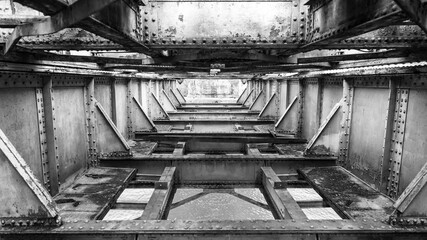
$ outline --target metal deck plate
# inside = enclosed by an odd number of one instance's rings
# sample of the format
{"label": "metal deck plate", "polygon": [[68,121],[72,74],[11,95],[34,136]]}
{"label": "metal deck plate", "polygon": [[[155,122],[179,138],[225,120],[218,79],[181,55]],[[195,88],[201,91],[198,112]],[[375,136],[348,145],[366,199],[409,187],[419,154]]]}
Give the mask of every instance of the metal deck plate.
{"label": "metal deck plate", "polygon": [[309,220],[340,220],[342,219],[332,208],[328,207],[326,208],[302,208],[302,210]]}
{"label": "metal deck plate", "polygon": [[289,192],[296,202],[321,202],[324,200],[323,199],[314,189],[310,188],[287,188],[288,192]]}
{"label": "metal deck plate", "polygon": [[154,191],[154,188],[126,188],[117,200],[118,205],[119,204],[127,203],[138,204],[147,204]]}
{"label": "metal deck plate", "polygon": [[138,218],[143,214],[144,210],[137,210],[119,209],[111,209],[106,215],[103,219],[104,221],[111,220],[134,220]]}

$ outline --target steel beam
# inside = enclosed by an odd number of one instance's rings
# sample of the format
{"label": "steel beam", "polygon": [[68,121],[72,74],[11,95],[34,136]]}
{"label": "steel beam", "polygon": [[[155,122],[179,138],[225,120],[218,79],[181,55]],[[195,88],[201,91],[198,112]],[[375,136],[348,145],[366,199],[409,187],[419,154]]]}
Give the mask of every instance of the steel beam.
{"label": "steel beam", "polygon": [[[147,54],[152,54],[147,47],[141,43],[139,41],[132,33],[120,28],[116,27],[110,26],[101,19],[101,20],[91,16],[80,21],[77,26],[82,28],[99,36],[117,43],[121,45],[121,49],[125,48],[126,49]],[[68,7],[70,7],[68,3],[61,0],[57,0],[53,1],[47,0],[34,1],[28,0],[18,0],[15,2],[18,2],[25,6],[30,7],[43,13],[49,15],[53,15],[59,12]],[[113,8],[111,11],[116,11],[118,10]],[[77,47],[81,50],[81,46]],[[135,18],[135,23],[137,20]]]}
{"label": "steel beam", "polygon": [[306,4],[310,5],[309,13],[310,19],[308,38],[306,39],[307,43],[302,49],[308,50],[313,49],[314,45],[318,44],[325,45],[355,36],[400,22],[407,18],[400,8],[392,1],[388,0],[371,1],[367,0],[348,1],[344,0],[328,1],[311,0]]}
{"label": "steel beam", "polygon": [[409,52],[405,51],[393,50],[389,51],[377,52],[372,53],[350,54],[327,56],[312,57],[300,58],[297,59],[298,64],[305,63],[329,62],[354,61],[360,60],[375,59],[390,58],[407,57],[409,56]]}
{"label": "steel beam", "polygon": [[11,14],[13,15],[1,15],[0,18],[0,27],[3,28],[14,28],[19,25],[37,22],[38,21],[42,21],[49,17],[43,16],[35,16],[21,15],[17,15]]}
{"label": "steel beam", "polygon": [[159,180],[155,184],[155,190],[152,195],[141,217],[142,220],[151,220],[162,219],[173,187],[176,169],[175,167],[166,167],[163,172]]}
{"label": "steel beam", "polygon": [[394,0],[405,12],[413,22],[414,22],[419,26],[426,32],[427,32],[427,10],[426,1],[424,0]]}
{"label": "steel beam", "polygon": [[110,4],[118,0],[79,0],[63,10],[56,14],[39,22],[35,22],[17,26],[9,37],[6,43],[4,50],[5,55],[18,41],[21,37],[26,36],[43,35],[53,33],[73,25],[108,6]]}

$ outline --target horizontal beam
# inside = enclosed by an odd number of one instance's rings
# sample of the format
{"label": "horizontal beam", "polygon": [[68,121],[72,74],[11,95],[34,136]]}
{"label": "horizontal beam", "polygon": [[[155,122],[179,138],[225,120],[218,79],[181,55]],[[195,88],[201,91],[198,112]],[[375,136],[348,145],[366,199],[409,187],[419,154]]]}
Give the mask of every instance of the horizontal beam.
{"label": "horizontal beam", "polygon": [[3,28],[14,28],[19,25],[37,22],[38,21],[42,21],[47,19],[49,17],[45,16],[37,16],[21,15],[17,15],[13,14],[11,15],[0,15],[0,27]]}
{"label": "horizontal beam", "polygon": [[50,53],[45,52],[36,50],[27,50],[23,48],[18,48],[17,52],[26,56],[30,55],[31,56],[38,60],[53,61],[57,61],[62,62],[60,61],[71,62],[91,62],[100,64],[104,64],[108,63],[113,64],[142,64],[147,61],[151,61],[148,59],[143,59],[125,58],[109,57],[87,56],[73,55],[69,55]]}
{"label": "horizontal beam", "polygon": [[303,139],[292,137],[280,137],[276,138],[270,137],[271,138],[259,137],[237,137],[229,136],[225,137],[221,136],[200,136],[182,135],[178,136],[174,135],[161,135],[159,136],[155,134],[149,135],[145,135],[143,136],[135,134],[135,140],[154,141],[187,141],[212,142],[229,142],[252,143],[264,143],[289,144],[293,144],[306,143],[307,141]]}
{"label": "horizontal beam", "polygon": [[306,63],[329,62],[352,61],[374,59],[390,58],[397,57],[405,57],[409,56],[409,52],[405,51],[393,50],[392,51],[376,52],[372,53],[350,54],[339,55],[329,56],[309,57],[305,58],[298,58],[297,62],[300,63]]}

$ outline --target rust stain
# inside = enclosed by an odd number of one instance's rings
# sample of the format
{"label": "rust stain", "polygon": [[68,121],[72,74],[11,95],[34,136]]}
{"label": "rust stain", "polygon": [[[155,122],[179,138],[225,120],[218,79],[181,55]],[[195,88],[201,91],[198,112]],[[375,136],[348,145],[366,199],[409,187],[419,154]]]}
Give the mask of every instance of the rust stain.
{"label": "rust stain", "polygon": [[167,37],[175,37],[177,32],[176,27],[172,26],[170,26],[170,27],[164,30],[166,38]]}

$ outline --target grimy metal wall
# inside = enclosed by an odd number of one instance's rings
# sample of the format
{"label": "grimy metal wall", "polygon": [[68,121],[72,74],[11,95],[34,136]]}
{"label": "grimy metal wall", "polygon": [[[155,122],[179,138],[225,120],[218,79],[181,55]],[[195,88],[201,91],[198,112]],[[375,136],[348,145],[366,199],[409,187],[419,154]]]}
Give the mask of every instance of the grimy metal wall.
{"label": "grimy metal wall", "polygon": [[[319,78],[290,78],[277,80],[276,94],[278,94],[279,101],[276,131],[292,132],[314,143],[305,154],[325,154],[324,151],[316,151],[316,149],[328,150],[327,154],[332,154],[338,157],[337,164],[344,166],[356,175],[383,192],[396,199],[411,182],[426,162],[427,126],[426,120],[427,94],[427,76],[422,74],[413,75],[409,74],[392,75],[394,76],[382,75],[352,76]],[[259,79],[249,81],[248,86],[253,88],[256,93],[263,85],[265,90],[268,81]]]}
{"label": "grimy metal wall", "polygon": [[[158,81],[136,78],[58,74],[3,72],[0,76],[0,107],[1,111],[0,128],[15,147],[39,181],[43,183],[52,195],[64,188],[73,180],[74,176],[91,165],[96,165],[96,155],[126,150],[126,140],[131,138],[137,124],[132,122],[132,111],[142,111],[131,104],[134,97],[141,104],[143,109],[150,115],[149,106],[153,104],[149,97],[150,90],[149,85],[154,85],[156,81],[158,86],[176,87],[175,81],[168,80],[166,84],[159,85]],[[18,200],[26,197],[26,193],[17,191],[9,194],[19,194],[15,196],[4,196]],[[7,169],[2,167],[0,174],[5,177]],[[103,109],[105,116],[97,109],[96,103]],[[119,133],[113,132],[116,126]],[[111,138],[115,138],[112,142],[108,143]],[[114,125],[108,124],[109,119]],[[170,92],[170,88],[164,91]]]}

